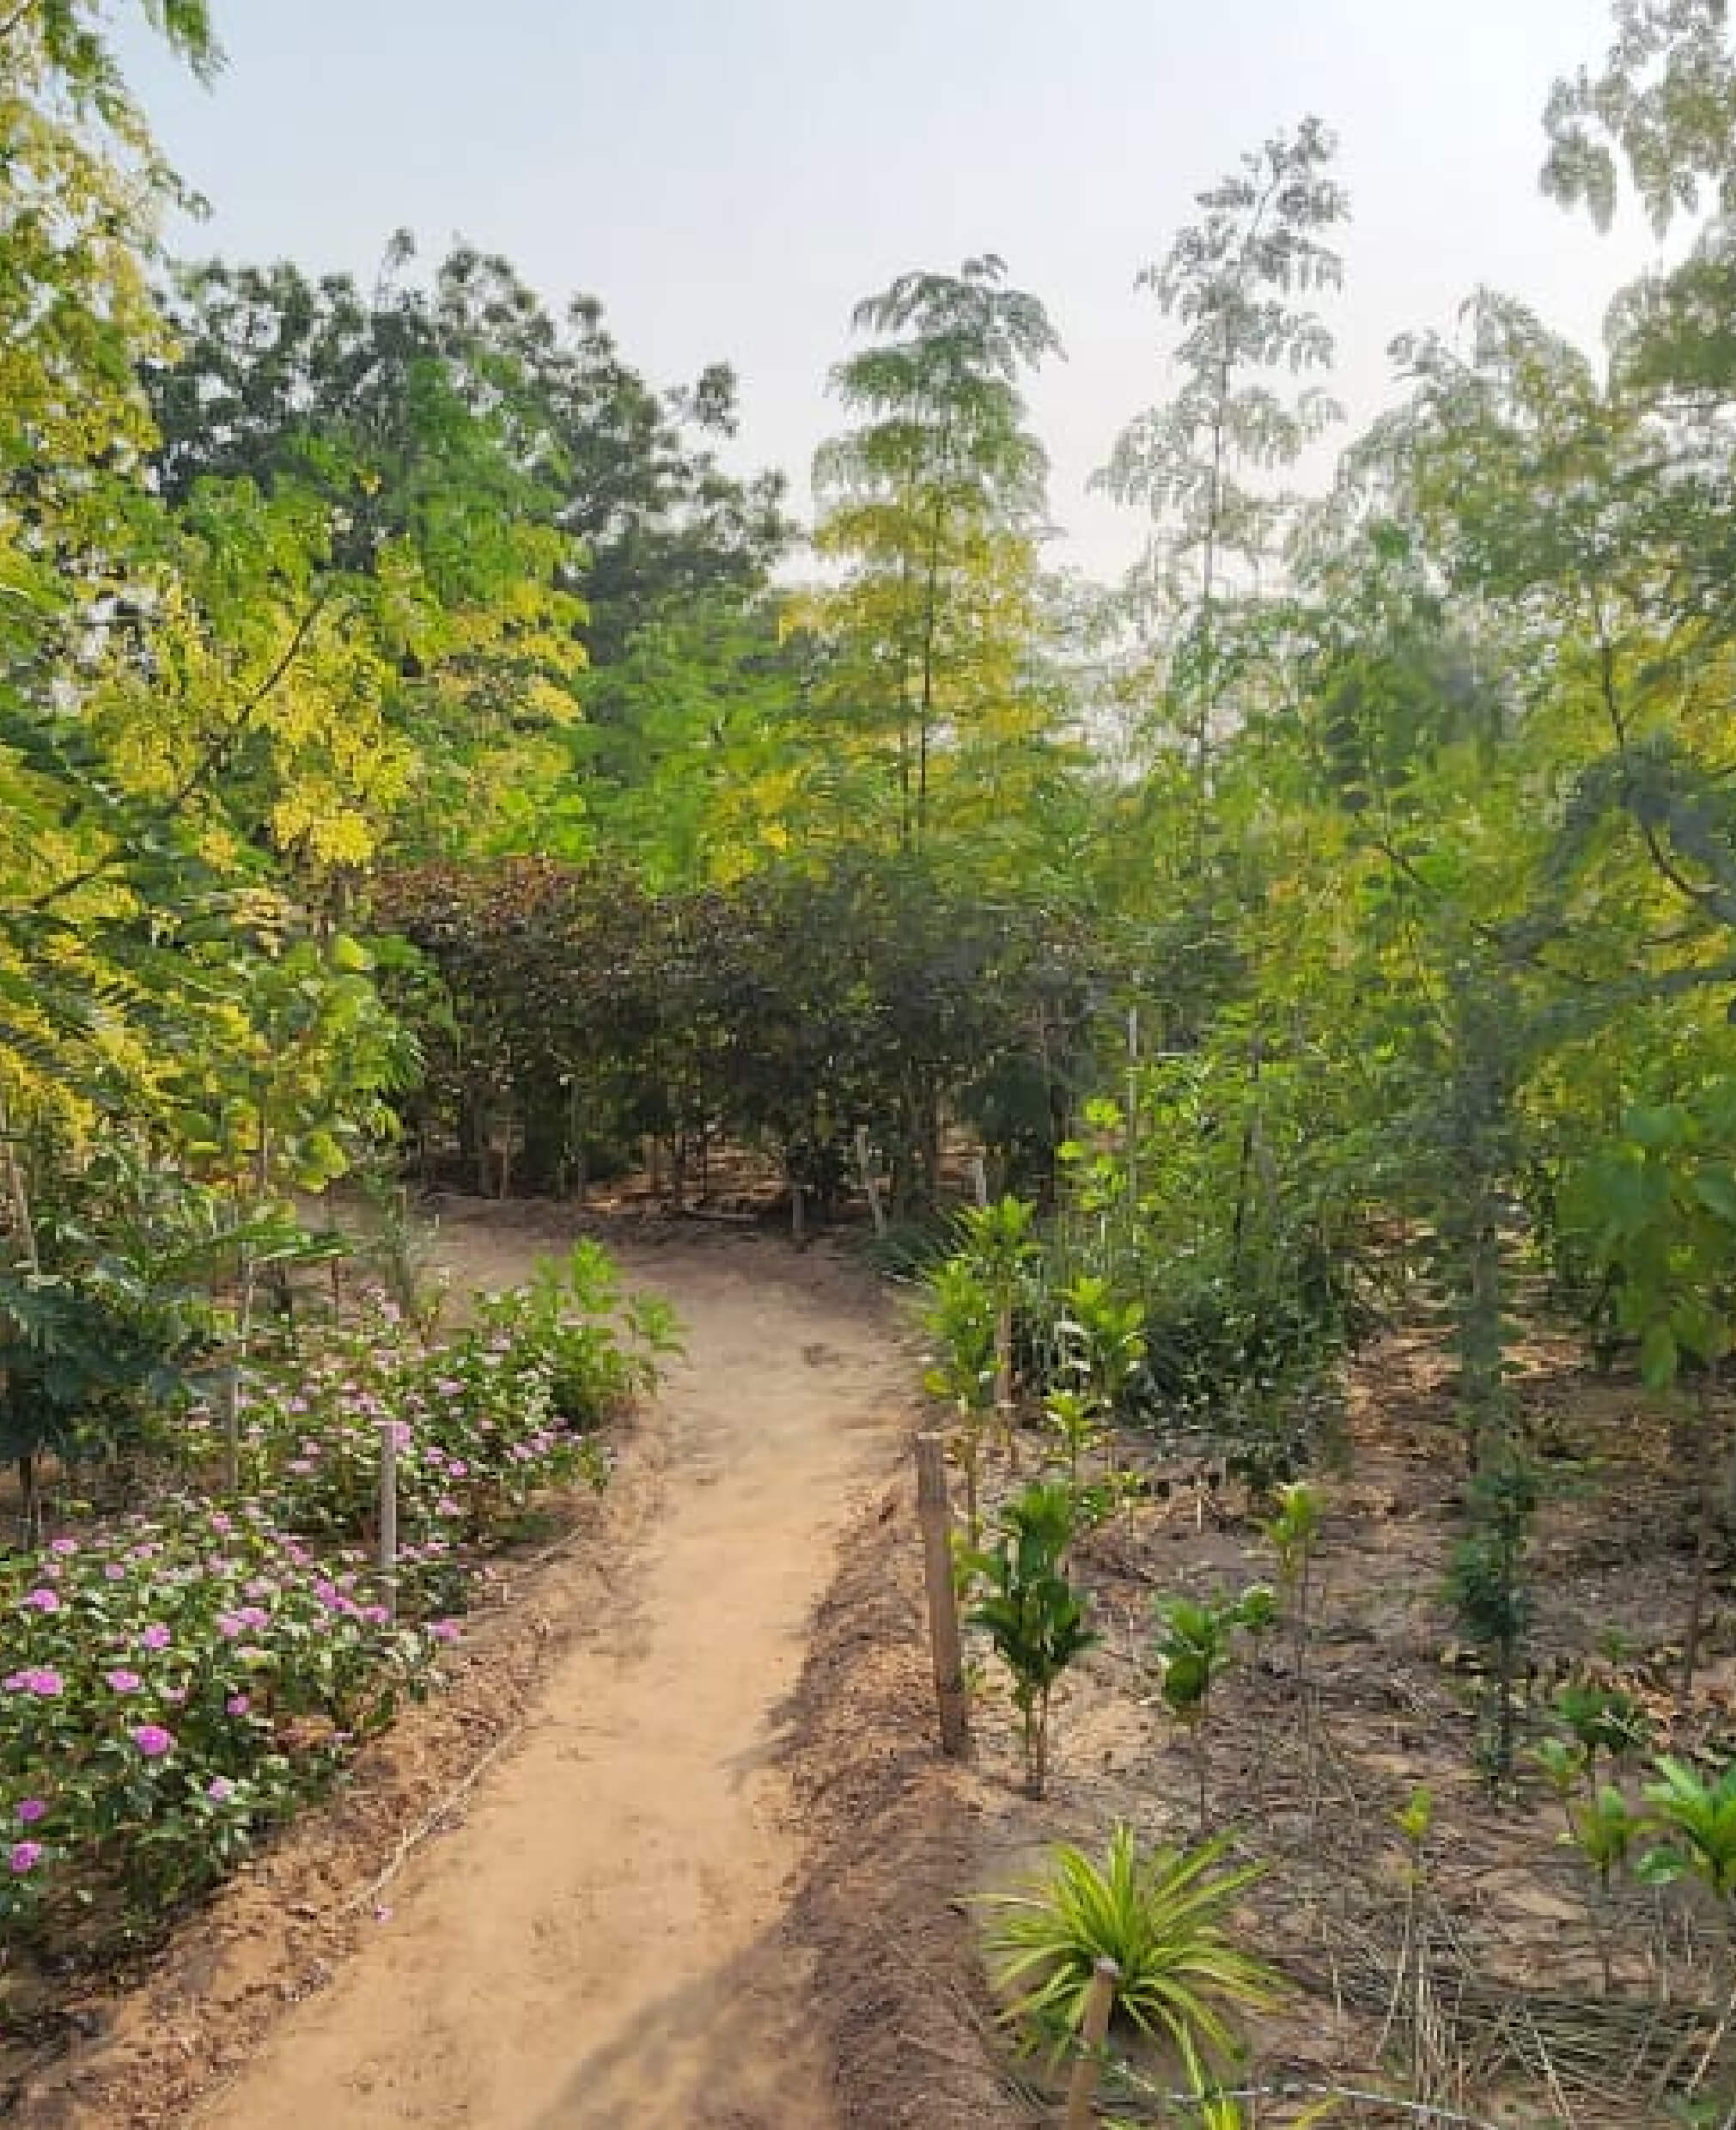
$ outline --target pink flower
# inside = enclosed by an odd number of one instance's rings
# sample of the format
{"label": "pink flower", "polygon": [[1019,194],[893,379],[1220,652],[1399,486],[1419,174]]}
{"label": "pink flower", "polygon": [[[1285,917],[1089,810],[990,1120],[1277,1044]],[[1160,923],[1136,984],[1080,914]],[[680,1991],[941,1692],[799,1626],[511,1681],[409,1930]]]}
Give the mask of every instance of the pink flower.
{"label": "pink flower", "polygon": [[105,1578],[111,1582],[125,1581],[127,1571],[120,1563],[110,1562],[105,1566],[104,1572]]}
{"label": "pink flower", "polygon": [[42,1845],[34,1840],[24,1840],[13,1845],[9,1851],[9,1862],[11,1871],[15,1875],[22,1876],[33,1870],[40,1859],[43,1853]]}
{"label": "pink flower", "polygon": [[64,1680],[58,1671],[51,1668],[37,1668],[26,1672],[23,1675],[27,1690],[40,1698],[56,1698],[64,1691]]}
{"label": "pink flower", "polygon": [[19,1822],[27,1825],[37,1823],[46,1816],[48,1806],[44,1800],[35,1797],[26,1797],[19,1802],[15,1809],[16,1816]]}
{"label": "pink flower", "polygon": [[429,1623],[427,1631],[430,1637],[443,1643],[450,1644],[456,1643],[460,1638],[461,1631],[457,1622],[451,1620],[442,1620]]}
{"label": "pink flower", "polygon": [[248,1713],[251,1706],[250,1698],[247,1694],[238,1693],[228,1696],[225,1704],[226,1712],[233,1717],[243,1717]]}
{"label": "pink flower", "polygon": [[222,1776],[218,1776],[212,1779],[207,1786],[206,1793],[214,1802],[225,1802],[233,1797],[235,1789],[233,1781]]}
{"label": "pink flower", "polygon": [[141,1638],[143,1645],[148,1650],[159,1652],[170,1647],[172,1638],[169,1627],[161,1623],[152,1623],[144,1629]]}
{"label": "pink flower", "polygon": [[134,1727],[129,1734],[142,1755],[148,1759],[159,1759],[172,1750],[175,1742],[173,1734],[161,1725],[148,1724]]}
{"label": "pink flower", "polygon": [[104,1674],[106,1683],[117,1694],[132,1694],[140,1690],[143,1681],[137,1674],[123,1668],[118,1668]]}
{"label": "pink flower", "polygon": [[52,1614],[61,1609],[62,1601],[56,1592],[46,1587],[38,1587],[28,1593],[23,1602],[27,1606],[46,1614]]}
{"label": "pink flower", "polygon": [[79,1551],[78,1541],[69,1537],[60,1537],[51,1542],[50,1551],[55,1554],[63,1557],[70,1557]]}

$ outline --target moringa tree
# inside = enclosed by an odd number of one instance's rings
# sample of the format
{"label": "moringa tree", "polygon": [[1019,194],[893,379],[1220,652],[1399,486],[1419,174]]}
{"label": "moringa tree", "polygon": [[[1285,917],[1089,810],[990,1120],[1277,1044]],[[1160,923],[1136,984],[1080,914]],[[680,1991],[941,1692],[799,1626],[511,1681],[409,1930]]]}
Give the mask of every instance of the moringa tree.
{"label": "moringa tree", "polygon": [[936,750],[998,723],[1018,723],[1037,608],[1037,562],[1045,505],[1046,454],[1027,428],[1021,380],[1061,345],[1041,302],[1006,284],[1004,262],[990,253],[965,261],[957,275],[911,272],[856,307],[854,328],[874,338],[834,371],[832,389],[858,424],[821,447],[814,465],[819,554],[842,568],[842,583],[814,602],[813,619],[832,648],[831,692],[873,745],[890,738],[894,751],[898,838],[902,847],[918,848],[929,827]]}
{"label": "moringa tree", "polygon": [[1339,286],[1343,264],[1330,239],[1349,214],[1348,194],[1331,172],[1335,138],[1311,117],[1293,135],[1276,135],[1197,200],[1203,217],[1179,231],[1163,260],[1143,269],[1137,282],[1184,330],[1173,359],[1182,381],[1175,396],[1141,414],[1124,430],[1095,483],[1121,501],[1146,508],[1154,527],[1138,589],[1155,608],[1164,636],[1168,714],[1178,721],[1192,761],[1197,851],[1203,837],[1212,748],[1231,667],[1226,628],[1233,605],[1261,588],[1263,575],[1279,548],[1292,505],[1252,478],[1259,472],[1289,467],[1343,413],[1318,386],[1286,395],[1277,376],[1325,370],[1333,360],[1333,339],[1318,313],[1301,298]]}

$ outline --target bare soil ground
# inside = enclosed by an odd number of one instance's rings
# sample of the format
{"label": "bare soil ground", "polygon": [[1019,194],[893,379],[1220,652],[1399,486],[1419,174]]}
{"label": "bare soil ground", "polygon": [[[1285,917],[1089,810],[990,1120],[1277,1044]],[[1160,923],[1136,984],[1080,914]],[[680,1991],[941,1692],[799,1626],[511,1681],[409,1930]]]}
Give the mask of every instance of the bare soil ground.
{"label": "bare soil ground", "polygon": [[[1618,1944],[1612,1993],[1603,1995],[1588,1877],[1562,1841],[1561,1810],[1532,1773],[1497,1800],[1479,1755],[1483,1681],[1442,1591],[1464,1483],[1447,1358],[1436,1338],[1406,1333],[1373,1346],[1351,1369],[1341,1468],[1313,1474],[1327,1504],[1303,1688],[1282,1630],[1215,1687],[1209,1731],[1210,1831],[1269,1869],[1243,1909],[1239,1935],[1290,1978],[1288,2004],[1258,2027],[1236,2081],[1270,2095],[1249,2111],[1262,2129],[1293,2122],[1328,2087],[1410,2096],[1411,2104],[1344,2103],[1329,2121],[1373,2127],[1422,2121],[1618,2130],[1677,2121],[1660,2091],[1667,2074],[1679,2085],[1716,2052],[1727,1995],[1720,1918],[1676,1919],[1668,1928],[1669,2003],[1660,2003],[1660,1912],[1642,1891],[1623,1892],[1606,1919]],[[1022,1875],[1057,1838],[1099,1852],[1113,1822],[1130,1822],[1146,1842],[1189,1843],[1199,1834],[1192,1742],[1164,1711],[1153,1660],[1153,1602],[1162,1596],[1234,1592],[1275,1575],[1246,1492],[1209,1465],[1166,1461],[1131,1437],[1115,1454],[1154,1482],[1148,1498],[1087,1540],[1075,1565],[1104,1637],[1061,1689],[1050,1797],[1023,1798],[1013,1712],[989,1680],[976,1705],[978,1755],[962,1804],[978,1828],[972,1884],[985,1892]],[[1522,1740],[1544,1733],[1552,1691],[1573,1666],[1601,1664],[1600,1645],[1613,1628],[1627,1645],[1618,1677],[1645,1702],[1660,1749],[1730,1758],[1736,1694],[1736,1633],[1725,1563],[1701,1679],[1685,1710],[1674,1694],[1692,1570],[1688,1464],[1633,1381],[1595,1377],[1566,1342],[1536,1341],[1515,1389],[1546,1481],[1532,1572],[1537,1612],[1520,1717]],[[1430,1792],[1435,1816],[1417,1892],[1395,1816],[1419,1787]],[[1166,2120],[1148,2094],[1133,2094],[1130,2120]],[[1175,2087],[1174,2066],[1147,2065],[1149,2083]],[[1621,1776],[1637,1798],[1642,1767]]]}
{"label": "bare soil ground", "polygon": [[[621,1447],[618,1480],[554,1559],[509,1568],[499,1606],[467,1640],[449,1691],[369,1755],[338,1804],[311,1816],[175,1938],[131,1994],[85,2008],[94,2038],[33,2081],[19,2113],[32,2123],[139,2130],[195,2121],[216,2130],[463,2124],[514,2130],[594,2124],[822,2130],[837,2121],[947,2121],[944,2112],[898,2115],[862,2097],[874,2069],[834,2054],[856,2029],[862,1964],[898,1969],[837,1883],[855,1862],[880,1879],[879,1825],[906,1804],[928,1828],[912,1591],[876,1570],[890,1547],[911,1551],[908,1521],[886,1488],[909,1431],[912,1370],[893,1315],[868,1275],[826,1247],[650,1225],[609,1235],[635,1283],[667,1293],[681,1311],[689,1352]],[[571,1229],[550,1211],[456,1204],[445,1211],[441,1247],[458,1285],[507,1283]],[[892,1681],[889,1699],[857,1700],[854,1676],[862,1664]]]}

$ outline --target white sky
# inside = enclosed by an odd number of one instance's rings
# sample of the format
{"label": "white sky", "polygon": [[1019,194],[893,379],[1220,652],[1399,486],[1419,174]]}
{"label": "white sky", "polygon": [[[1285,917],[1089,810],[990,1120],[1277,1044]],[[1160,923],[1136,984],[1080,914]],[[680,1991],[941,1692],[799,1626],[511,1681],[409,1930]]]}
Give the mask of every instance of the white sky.
{"label": "white sky", "polygon": [[506,253],[551,302],[580,289],[599,296],[630,359],[666,385],[727,357],[743,382],[742,463],[783,466],[805,510],[811,450],[837,422],[823,393],[856,300],[912,266],[949,270],[972,252],[1001,251],[1015,282],[1046,301],[1069,352],[1032,390],[1035,421],[1053,457],[1052,514],[1071,537],[1052,558],[1106,575],[1130,561],[1141,540],[1137,518],[1084,489],[1126,418],[1169,390],[1164,320],[1132,281],[1191,211],[1192,197],[1264,136],[1313,110],[1337,131],[1355,217],[1345,237],[1348,288],[1331,309],[1341,346],[1337,394],[1365,419],[1388,388],[1387,343],[1402,329],[1453,326],[1460,300],[1482,281],[1525,296],[1576,338],[1595,339],[1607,296],[1650,256],[1642,229],[1605,238],[1538,194],[1542,103],[1555,75],[1601,58],[1610,37],[1607,0],[215,0],[229,67],[206,93],[130,35],[132,74],[175,165],[214,204],[209,224],[179,235],[180,248],[373,275],[389,232],[408,225],[430,255],[456,235]]}

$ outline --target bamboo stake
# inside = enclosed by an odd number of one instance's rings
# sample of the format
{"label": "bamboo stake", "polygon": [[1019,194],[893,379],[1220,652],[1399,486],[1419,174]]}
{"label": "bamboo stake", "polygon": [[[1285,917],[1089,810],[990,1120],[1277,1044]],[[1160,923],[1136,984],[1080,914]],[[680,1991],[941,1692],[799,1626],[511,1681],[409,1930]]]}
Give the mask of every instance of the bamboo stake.
{"label": "bamboo stake", "polygon": [[923,1532],[933,1664],[943,1753],[949,1758],[961,1758],[969,1752],[970,1735],[951,1541],[952,1523],[946,1472],[944,1437],[930,1431],[916,1437],[918,1513]]}
{"label": "bamboo stake", "polygon": [[989,1203],[989,1190],[985,1156],[979,1150],[972,1157],[972,1174],[974,1199],[978,1209],[985,1209]]}
{"label": "bamboo stake", "polygon": [[398,1502],[396,1423],[388,1419],[381,1422],[381,1441],[378,1562],[383,1602],[389,1614],[396,1618],[398,1595]]}
{"label": "bamboo stake", "polygon": [[1115,1962],[1105,1957],[1096,1962],[1082,2019],[1079,2052],[1074,2066],[1068,2092],[1064,2130],[1088,2130],[1101,2072],[1103,2052],[1121,1973]]}
{"label": "bamboo stake", "polygon": [[866,1126],[858,1126],[856,1134],[856,1147],[862,1180],[876,1236],[884,1237],[887,1230],[886,1218],[880,1198],[879,1181],[873,1172],[868,1132]]}

